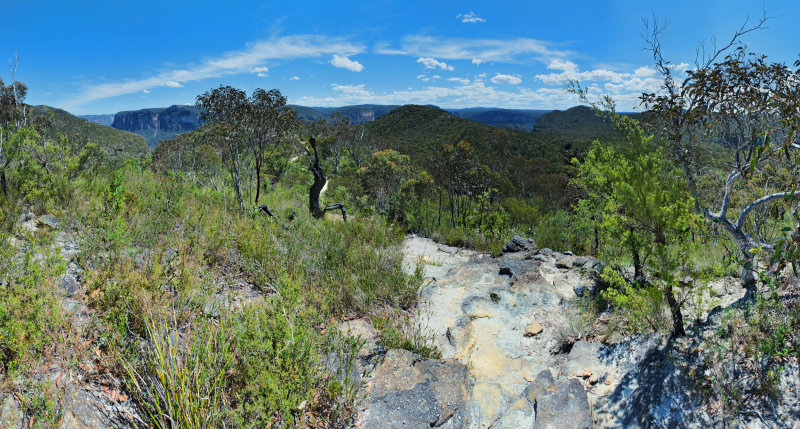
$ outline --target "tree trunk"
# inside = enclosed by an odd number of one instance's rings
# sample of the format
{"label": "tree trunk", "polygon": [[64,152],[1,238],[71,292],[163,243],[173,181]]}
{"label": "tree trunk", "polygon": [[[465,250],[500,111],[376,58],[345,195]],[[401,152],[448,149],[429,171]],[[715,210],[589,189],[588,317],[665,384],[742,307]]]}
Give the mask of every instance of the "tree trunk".
{"label": "tree trunk", "polygon": [[261,186],[261,161],[257,156],[255,165],[256,175],[256,189],[255,204],[257,205],[259,201]]}
{"label": "tree trunk", "polygon": [[449,189],[448,188],[449,204],[451,215],[451,224],[454,229],[455,227],[455,218],[456,220],[455,213],[454,201],[453,192]]}
{"label": "tree trunk", "polygon": [[440,227],[441,223],[442,205],[442,196],[441,189],[437,189],[438,199],[439,203],[438,206],[438,210],[437,227]]}
{"label": "tree trunk", "polygon": [[686,335],[680,306],[676,300],[674,294],[672,285],[668,283],[665,292],[672,318],[673,326],[672,336],[684,336]]}
{"label": "tree trunk", "polygon": [[634,268],[634,283],[639,283],[643,278],[643,264],[640,257],[638,244],[635,237],[633,229],[631,229],[630,247],[631,249]]}
{"label": "tree trunk", "polygon": [[239,172],[237,167],[234,174],[233,175],[234,185],[240,210],[244,212],[243,198],[240,187]]}
{"label": "tree trunk", "polygon": [[314,157],[309,165],[309,169],[312,173],[314,177],[314,181],[312,185],[309,189],[309,209],[312,215],[318,219],[323,217],[327,211],[336,210],[341,210],[344,222],[348,219],[344,203],[332,204],[322,208],[319,201],[320,194],[326,183],[327,179],[321,166],[319,161],[315,138],[311,137],[309,142],[313,149]]}
{"label": "tree trunk", "polygon": [[1,170],[3,171],[0,171],[0,188],[2,188],[3,195],[8,199],[9,198],[9,194],[7,180],[5,170]]}
{"label": "tree trunk", "polygon": [[746,290],[744,300],[747,301],[754,299],[756,290],[756,279],[753,267],[754,265],[754,255],[751,250],[756,246],[752,239],[747,236],[740,228],[736,228],[731,225],[723,226],[729,234],[735,241],[744,259],[740,276],[743,286]]}

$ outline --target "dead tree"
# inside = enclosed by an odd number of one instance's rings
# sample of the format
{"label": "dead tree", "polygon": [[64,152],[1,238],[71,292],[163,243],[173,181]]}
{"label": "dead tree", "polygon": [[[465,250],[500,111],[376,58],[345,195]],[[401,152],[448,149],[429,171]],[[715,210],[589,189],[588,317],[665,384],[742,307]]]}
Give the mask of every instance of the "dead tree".
{"label": "dead tree", "polygon": [[314,181],[312,185],[309,189],[309,208],[312,215],[316,218],[322,218],[326,212],[334,210],[341,210],[344,222],[348,219],[344,203],[340,203],[332,204],[322,208],[319,201],[321,192],[327,182],[327,179],[321,166],[319,161],[318,152],[315,139],[311,136],[309,142],[313,150],[313,158],[309,165],[309,169],[314,177]]}

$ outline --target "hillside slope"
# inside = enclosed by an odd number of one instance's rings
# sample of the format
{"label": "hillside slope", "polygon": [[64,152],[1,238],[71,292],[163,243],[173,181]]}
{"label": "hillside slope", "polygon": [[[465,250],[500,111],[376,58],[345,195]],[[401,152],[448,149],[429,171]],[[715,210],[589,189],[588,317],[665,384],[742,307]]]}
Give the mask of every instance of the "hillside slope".
{"label": "hillside slope", "polygon": [[77,117],[61,109],[41,105],[32,107],[35,115],[42,115],[51,119],[53,134],[60,133],[72,140],[86,143],[91,142],[95,143],[108,154],[109,158],[116,159],[144,156],[149,150],[145,138],[133,133],[101,125],[82,118]]}
{"label": "hillside slope", "polygon": [[526,110],[512,109],[490,108],[470,108],[466,109],[445,109],[456,116],[493,126],[515,128],[526,130],[532,130],[542,115],[547,114],[551,110]]}
{"label": "hillside slope", "polygon": [[471,120],[458,117],[444,110],[431,106],[407,105],[399,108],[366,125],[367,129],[380,143],[383,148],[390,148],[409,155],[414,159],[422,160],[431,159],[445,144],[455,144],[462,140],[470,143],[483,163],[488,164],[491,158],[502,164],[511,157],[538,158],[546,160],[546,169],[554,172],[560,170],[565,161],[572,155],[571,146],[565,145],[563,139],[521,130],[495,127]]}

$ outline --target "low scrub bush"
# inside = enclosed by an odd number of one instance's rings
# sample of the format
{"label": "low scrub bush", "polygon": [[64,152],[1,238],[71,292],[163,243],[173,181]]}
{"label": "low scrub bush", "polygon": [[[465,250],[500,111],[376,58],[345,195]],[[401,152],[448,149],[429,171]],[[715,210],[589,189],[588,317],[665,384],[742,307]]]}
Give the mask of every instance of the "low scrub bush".
{"label": "low scrub bush", "polygon": [[48,351],[65,342],[61,336],[65,336],[66,325],[57,294],[56,278],[64,272],[65,266],[58,255],[51,252],[45,242],[33,236],[28,237],[24,250],[19,250],[12,245],[8,236],[0,236],[0,362],[0,375],[12,376],[25,369]]}

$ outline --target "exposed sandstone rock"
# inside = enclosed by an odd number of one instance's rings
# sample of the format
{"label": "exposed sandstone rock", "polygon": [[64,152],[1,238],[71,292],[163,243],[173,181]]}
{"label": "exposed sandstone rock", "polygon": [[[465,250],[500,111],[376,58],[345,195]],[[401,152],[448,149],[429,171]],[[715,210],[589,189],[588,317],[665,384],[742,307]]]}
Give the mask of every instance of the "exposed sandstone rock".
{"label": "exposed sandstone rock", "polygon": [[424,359],[408,351],[394,349],[387,352],[384,360],[376,369],[371,380],[368,384],[369,395],[365,402],[365,408],[356,426],[363,428],[460,428],[465,426],[464,414],[465,404],[470,392],[469,372],[463,364],[453,360]]}

